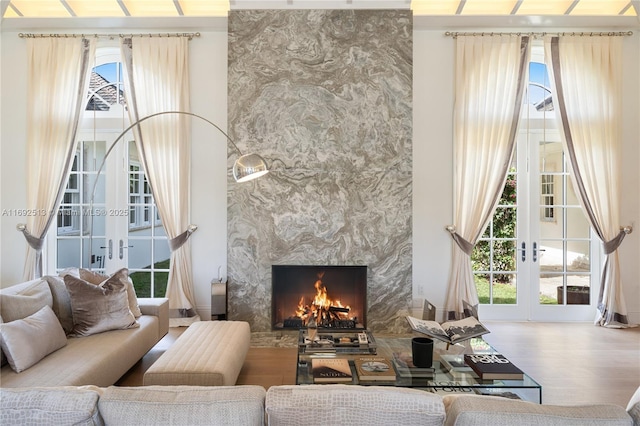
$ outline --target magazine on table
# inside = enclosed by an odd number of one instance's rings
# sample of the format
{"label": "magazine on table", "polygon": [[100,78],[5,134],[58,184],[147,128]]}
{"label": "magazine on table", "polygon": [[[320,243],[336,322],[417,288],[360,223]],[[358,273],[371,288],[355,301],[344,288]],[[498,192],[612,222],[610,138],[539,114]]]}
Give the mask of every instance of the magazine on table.
{"label": "magazine on table", "polygon": [[445,322],[441,324],[435,321],[430,321],[424,320],[410,316],[405,317],[413,330],[431,337],[448,343],[453,344],[486,334],[490,332],[480,321],[473,317],[469,317],[458,320]]}

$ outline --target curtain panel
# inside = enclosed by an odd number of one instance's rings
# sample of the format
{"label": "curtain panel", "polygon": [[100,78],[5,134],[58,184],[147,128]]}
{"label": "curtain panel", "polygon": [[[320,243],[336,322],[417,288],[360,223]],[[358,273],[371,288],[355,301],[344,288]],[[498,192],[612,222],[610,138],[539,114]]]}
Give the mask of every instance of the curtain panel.
{"label": "curtain panel", "polygon": [[85,106],[90,70],[89,66],[94,57],[95,43],[94,39],[45,37],[27,39],[27,60],[28,64],[27,89],[27,210],[33,214],[28,215],[26,224],[20,224],[18,229],[23,233],[28,244],[23,276],[24,280],[30,280],[43,275],[42,257],[42,248],[45,237],[56,216],[66,185],[72,165],[77,144],[76,133],[81,112]]}
{"label": "curtain panel", "polygon": [[[171,256],[166,296],[169,300],[171,326],[184,326],[200,319],[195,309],[191,263],[191,251],[188,238],[195,228],[189,227],[190,213],[190,161],[191,151],[190,116],[177,113],[160,115],[144,121],[133,128],[140,159],[151,188],[163,226],[170,240]],[[123,40],[121,47],[127,73],[129,88],[128,104],[132,123],[157,112],[172,111],[189,112],[189,95],[190,91],[188,57],[188,37],[135,37]]]}
{"label": "curtain panel", "polygon": [[572,180],[582,207],[591,225],[603,243],[606,257],[601,279],[595,324],[609,327],[628,327],[627,311],[621,284],[619,257],[617,250],[627,233],[631,232],[631,227],[620,227],[620,218],[621,177],[620,173],[622,96],[622,37],[598,36],[586,37],[564,36],[558,37],[546,36],[545,41],[545,55],[549,71],[556,114],[560,127],[563,146],[570,163]]}
{"label": "curtain panel", "polygon": [[456,40],[456,65],[454,119],[454,224],[446,227],[454,239],[452,261],[445,303],[445,319],[457,319],[472,315],[470,309],[465,310],[465,303],[475,309],[479,303],[470,258],[474,247],[491,218],[501,195],[513,154],[524,89],[527,80],[529,52],[529,37],[506,35],[458,36]]}

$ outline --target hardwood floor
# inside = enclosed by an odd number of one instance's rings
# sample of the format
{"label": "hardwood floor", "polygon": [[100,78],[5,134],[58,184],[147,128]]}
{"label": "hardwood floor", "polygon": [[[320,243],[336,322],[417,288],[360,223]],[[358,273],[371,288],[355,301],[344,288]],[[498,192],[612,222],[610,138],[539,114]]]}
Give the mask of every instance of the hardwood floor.
{"label": "hardwood floor", "polygon": [[[484,336],[485,340],[505,355],[514,363],[542,385],[543,403],[567,405],[602,403],[612,403],[625,407],[630,397],[640,385],[640,328],[622,329],[607,329],[588,323],[562,323],[518,322],[514,323],[487,321],[483,322],[492,332]],[[267,387],[283,384],[295,384],[296,358],[296,348],[270,347],[251,347],[236,384],[253,384]],[[121,378],[117,386],[141,386],[143,373],[175,340],[185,328],[172,328],[169,333],[135,366]]]}
{"label": "hardwood floor", "polygon": [[616,329],[597,327],[590,323],[544,323],[522,322],[484,322],[491,332],[484,339],[542,385],[543,404],[561,404],[612,403],[626,407],[628,401],[640,384],[640,328]]}

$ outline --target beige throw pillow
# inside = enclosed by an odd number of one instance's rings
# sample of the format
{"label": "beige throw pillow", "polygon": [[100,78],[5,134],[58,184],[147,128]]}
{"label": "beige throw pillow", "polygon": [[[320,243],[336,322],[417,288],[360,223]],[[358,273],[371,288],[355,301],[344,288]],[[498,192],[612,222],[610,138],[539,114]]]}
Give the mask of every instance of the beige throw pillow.
{"label": "beige throw pillow", "polygon": [[[127,288],[127,292],[129,307],[135,318],[138,318],[142,315],[138,303],[135,289],[131,280],[128,275],[128,269],[121,269],[115,273],[120,273],[124,270],[124,274],[120,275]],[[106,280],[110,276],[85,269],[79,269],[79,278],[96,285],[98,285]]]}
{"label": "beige throw pillow", "polygon": [[71,300],[74,326],[70,336],[85,336],[116,329],[123,329],[140,327],[129,307],[126,282],[127,270],[122,268],[97,286],[82,279],[67,274],[64,278]]}
{"label": "beige throw pillow", "polygon": [[66,334],[72,331],[73,325],[73,319],[69,294],[63,279],[61,277],[53,276],[46,276],[42,278],[48,282],[53,300],[52,308],[64,330]]}
{"label": "beige throw pillow", "polygon": [[38,311],[47,304],[50,308],[54,302],[47,282],[43,279],[37,279],[15,286],[21,289],[15,292],[9,292],[14,288],[8,287],[6,292],[0,293],[0,308],[4,322],[10,322],[18,319],[22,319]]}
{"label": "beige throw pillow", "polygon": [[0,324],[0,344],[12,369],[18,373],[30,367],[49,354],[66,345],[67,341],[64,331],[53,311],[49,306],[45,306],[37,312],[23,319]]}

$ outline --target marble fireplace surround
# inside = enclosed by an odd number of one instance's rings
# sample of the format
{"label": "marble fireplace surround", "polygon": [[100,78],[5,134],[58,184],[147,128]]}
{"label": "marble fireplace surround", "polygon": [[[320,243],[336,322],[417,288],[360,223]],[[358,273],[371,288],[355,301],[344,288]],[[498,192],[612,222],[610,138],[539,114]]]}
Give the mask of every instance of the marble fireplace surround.
{"label": "marble fireplace surround", "polygon": [[[257,152],[264,156],[272,171],[264,178],[245,184],[228,183],[228,310],[230,319],[249,321],[253,332],[271,331],[271,268],[273,264],[304,265],[367,265],[367,325],[372,332],[408,332],[405,318],[412,298],[412,18],[409,10],[237,10],[229,13],[228,78],[228,118],[230,134],[243,152]],[[229,164],[233,162],[236,153],[229,151]]]}

